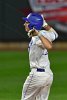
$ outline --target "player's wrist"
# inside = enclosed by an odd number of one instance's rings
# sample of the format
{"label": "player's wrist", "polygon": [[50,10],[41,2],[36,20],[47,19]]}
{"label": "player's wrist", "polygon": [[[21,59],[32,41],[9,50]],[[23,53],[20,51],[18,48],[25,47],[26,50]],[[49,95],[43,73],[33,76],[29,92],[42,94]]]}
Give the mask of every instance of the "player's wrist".
{"label": "player's wrist", "polygon": [[46,21],[44,19],[43,23],[43,27],[46,27],[48,25]]}
{"label": "player's wrist", "polygon": [[39,32],[38,37],[41,37],[42,35],[43,34]]}

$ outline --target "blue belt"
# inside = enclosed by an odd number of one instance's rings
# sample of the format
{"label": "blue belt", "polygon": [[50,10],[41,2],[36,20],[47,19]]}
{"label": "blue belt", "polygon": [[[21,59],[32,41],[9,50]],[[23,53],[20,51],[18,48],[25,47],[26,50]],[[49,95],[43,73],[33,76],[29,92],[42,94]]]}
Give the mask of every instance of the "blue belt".
{"label": "blue belt", "polygon": [[39,68],[37,68],[37,72],[45,72],[45,69]]}

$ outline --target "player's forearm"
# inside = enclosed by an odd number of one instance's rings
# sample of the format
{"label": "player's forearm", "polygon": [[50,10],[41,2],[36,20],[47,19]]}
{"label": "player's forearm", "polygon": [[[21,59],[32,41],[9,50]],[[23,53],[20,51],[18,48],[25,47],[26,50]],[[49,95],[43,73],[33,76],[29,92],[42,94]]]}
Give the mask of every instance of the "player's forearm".
{"label": "player's forearm", "polygon": [[39,37],[42,42],[44,46],[44,48],[48,49],[52,49],[52,44],[48,39],[41,35],[40,37],[39,35]]}

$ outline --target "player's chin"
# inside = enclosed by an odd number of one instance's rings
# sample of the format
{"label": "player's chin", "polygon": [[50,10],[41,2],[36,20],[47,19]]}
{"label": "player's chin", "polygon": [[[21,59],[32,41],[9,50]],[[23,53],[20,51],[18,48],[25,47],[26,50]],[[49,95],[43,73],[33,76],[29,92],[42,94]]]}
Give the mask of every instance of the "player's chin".
{"label": "player's chin", "polygon": [[26,32],[29,32],[27,31],[29,30],[25,29]]}
{"label": "player's chin", "polygon": [[25,28],[25,31],[28,32],[29,32],[29,30]]}

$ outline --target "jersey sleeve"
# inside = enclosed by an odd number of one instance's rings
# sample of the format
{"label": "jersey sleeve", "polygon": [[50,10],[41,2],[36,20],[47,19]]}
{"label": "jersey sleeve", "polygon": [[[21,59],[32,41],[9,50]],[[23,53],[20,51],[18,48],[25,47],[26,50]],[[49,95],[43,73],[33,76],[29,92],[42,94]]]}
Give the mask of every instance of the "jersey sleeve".
{"label": "jersey sleeve", "polygon": [[56,31],[49,31],[41,30],[40,33],[46,38],[50,41],[52,42],[53,41],[57,38],[58,38],[58,33],[57,35]]}

